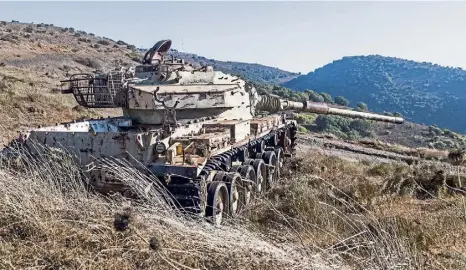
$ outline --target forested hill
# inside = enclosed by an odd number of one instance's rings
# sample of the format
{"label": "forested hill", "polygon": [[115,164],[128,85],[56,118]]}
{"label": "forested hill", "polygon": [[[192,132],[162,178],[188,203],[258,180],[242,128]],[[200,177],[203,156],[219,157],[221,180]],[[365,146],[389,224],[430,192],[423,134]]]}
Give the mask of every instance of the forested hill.
{"label": "forested hill", "polygon": [[406,118],[415,122],[427,124],[435,124],[442,127],[466,133],[466,71],[460,68],[444,67],[435,64],[411,61],[392,57],[386,57],[378,55],[362,56],[344,57],[311,72],[284,83],[281,85],[300,91],[311,89],[317,92],[325,92],[335,96],[341,95],[345,97],[351,102],[350,106],[354,106],[358,102],[367,103],[371,111],[380,112],[386,111],[391,112],[399,112]]}

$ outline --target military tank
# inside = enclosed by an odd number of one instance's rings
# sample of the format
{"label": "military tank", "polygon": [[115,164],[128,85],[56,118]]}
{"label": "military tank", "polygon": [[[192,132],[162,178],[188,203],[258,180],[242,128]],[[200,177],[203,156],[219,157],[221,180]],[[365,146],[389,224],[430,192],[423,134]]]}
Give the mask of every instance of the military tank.
{"label": "military tank", "polygon": [[106,157],[125,159],[137,166],[142,166],[156,176],[174,197],[179,207],[197,215],[208,217],[211,222],[219,225],[225,216],[234,217],[250,202],[252,197],[268,190],[279,177],[284,165],[284,160],[294,154],[297,135],[297,122],[288,115],[297,111],[362,118],[401,124],[404,120],[400,118],[330,107],[323,103],[287,101],[273,95],[259,95],[253,85],[238,77],[215,70],[210,66],[197,67],[167,54],[171,45],[171,40],[161,40],[145,53],[141,64],[127,70],[122,69],[100,74],[75,74],[63,82],[63,94],[73,94],[78,104],[88,108],[122,108],[122,117],[83,120],[32,129],[20,135],[20,141],[26,145],[38,142],[47,146],[65,149],[76,158],[94,189],[102,193],[115,192],[128,192],[128,187],[100,166],[99,161]]}

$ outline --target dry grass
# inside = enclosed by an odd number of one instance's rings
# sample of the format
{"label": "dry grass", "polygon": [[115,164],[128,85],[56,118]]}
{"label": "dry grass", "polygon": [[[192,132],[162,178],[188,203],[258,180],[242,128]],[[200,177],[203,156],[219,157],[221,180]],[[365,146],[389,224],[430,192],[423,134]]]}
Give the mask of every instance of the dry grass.
{"label": "dry grass", "polygon": [[365,146],[380,150],[388,151],[399,154],[422,158],[422,159],[443,161],[447,160],[448,152],[449,151],[428,148],[424,147],[412,148],[405,146],[397,144],[392,144],[383,142],[376,140],[365,139],[363,140],[359,140],[357,143]]}
{"label": "dry grass", "polygon": [[245,226],[235,225],[216,228],[200,220],[181,215],[179,211],[171,207],[162,187],[154,184],[151,189],[146,189],[150,182],[148,177],[130,167],[115,165],[112,160],[105,163],[131,185],[144,198],[143,202],[129,201],[119,196],[106,197],[90,192],[82,180],[82,176],[70,157],[65,153],[40,148],[42,153],[35,160],[21,152],[21,158],[2,162],[0,173],[0,269],[167,269],[334,269],[316,253],[312,255],[303,253],[298,247],[284,243],[275,242],[258,233],[247,230]]}
{"label": "dry grass", "polygon": [[[335,254],[356,269],[462,269],[466,264],[466,227],[461,200],[462,191],[457,189],[457,184],[450,181],[454,179],[455,174],[444,169],[422,164],[411,167],[394,163],[377,164],[345,161],[337,157],[325,156],[317,154],[302,153],[290,165],[296,169],[288,173],[265,199],[254,205],[248,213],[248,219],[254,224],[253,229],[268,234],[275,235],[283,241],[296,243],[309,253],[320,252]],[[439,178],[439,170],[443,170],[443,175]]]}

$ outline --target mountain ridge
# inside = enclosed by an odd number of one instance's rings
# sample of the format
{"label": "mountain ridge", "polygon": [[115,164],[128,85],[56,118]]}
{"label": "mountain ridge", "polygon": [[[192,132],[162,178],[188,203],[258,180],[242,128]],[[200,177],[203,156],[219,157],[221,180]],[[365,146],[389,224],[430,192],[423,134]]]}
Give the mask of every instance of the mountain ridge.
{"label": "mountain ridge", "polygon": [[306,74],[281,84],[282,86],[299,91],[311,89],[317,92],[326,92],[333,96],[342,95],[352,102],[365,102],[374,112],[392,111],[401,113],[408,119],[419,123],[434,124],[462,132],[466,132],[466,120],[461,117],[461,110],[466,101],[466,78],[466,71],[459,67],[448,67],[428,62],[419,62],[401,58],[378,55],[369,55],[365,56],[347,56],[337,60]]}

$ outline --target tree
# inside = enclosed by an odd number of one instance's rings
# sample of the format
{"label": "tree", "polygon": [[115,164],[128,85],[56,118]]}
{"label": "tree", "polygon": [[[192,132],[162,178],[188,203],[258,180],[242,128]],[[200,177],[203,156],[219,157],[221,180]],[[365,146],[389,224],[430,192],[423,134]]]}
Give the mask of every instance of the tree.
{"label": "tree", "polygon": [[334,100],[335,104],[343,106],[348,106],[350,102],[348,101],[350,100],[348,100],[342,96],[336,96]]}
{"label": "tree", "polygon": [[368,111],[368,107],[365,103],[361,102],[360,101],[357,105],[357,109],[360,111]]}
{"label": "tree", "polygon": [[403,117],[401,113],[397,112],[395,112],[394,111],[393,116],[398,117]]}
{"label": "tree", "polygon": [[324,102],[324,98],[322,96],[315,92],[311,90],[307,90],[309,91],[309,100],[315,102]]}
{"label": "tree", "polygon": [[333,103],[333,100],[331,95],[327,93],[323,92],[320,93],[320,94],[323,98],[326,103]]}

